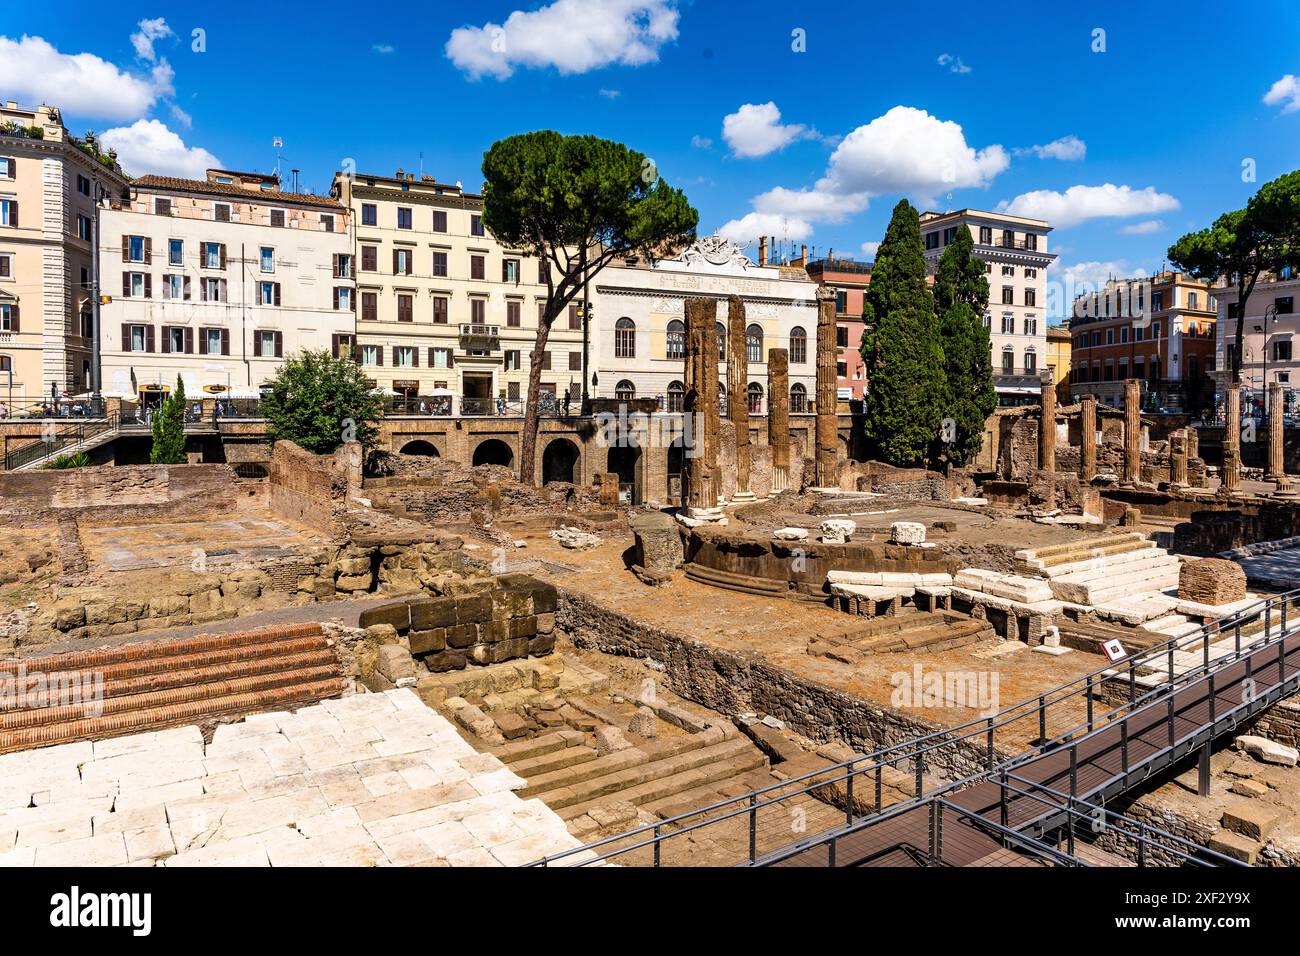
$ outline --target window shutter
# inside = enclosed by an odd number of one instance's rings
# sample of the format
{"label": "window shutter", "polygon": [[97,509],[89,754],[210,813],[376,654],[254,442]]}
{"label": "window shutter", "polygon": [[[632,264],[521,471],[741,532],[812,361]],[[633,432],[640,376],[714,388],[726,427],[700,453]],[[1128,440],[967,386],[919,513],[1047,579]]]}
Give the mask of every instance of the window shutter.
{"label": "window shutter", "polygon": [[376,349],[377,366],[384,366],[384,350],[382,346],[378,346]]}
{"label": "window shutter", "polygon": [[122,333],[122,352],[128,352],[131,350],[130,345],[130,326],[124,322],[121,327]]}
{"label": "window shutter", "polygon": [[[339,254],[333,254],[332,259],[332,276],[336,278],[340,276]],[[337,294],[336,297],[336,303],[335,308],[337,308]]]}
{"label": "window shutter", "polygon": [[152,258],[152,241],[150,237],[145,237],[144,242],[144,260],[146,264],[151,264]]}
{"label": "window shutter", "polygon": [[253,340],[253,356],[257,358],[262,357],[262,349],[261,336],[258,331],[254,331]]}
{"label": "window shutter", "polygon": [[130,260],[130,237],[124,234],[121,238],[121,253],[123,262],[126,262]]}
{"label": "window shutter", "polygon": [[[218,280],[219,299],[222,303],[227,301],[227,280],[223,279]],[[224,245],[223,247],[223,268],[224,266]]]}
{"label": "window shutter", "polygon": [[20,313],[19,303],[15,302],[11,306],[10,310],[11,330],[14,334],[20,332],[19,311]]}
{"label": "window shutter", "polygon": [[152,294],[151,273],[144,273],[144,292],[145,298],[151,298]]}
{"label": "window shutter", "polygon": [[17,228],[19,225],[18,210],[19,205],[17,201],[10,201],[10,223],[12,227]]}
{"label": "window shutter", "polygon": [[123,297],[129,297],[131,292],[130,273],[128,272],[122,272],[123,280]]}
{"label": "window shutter", "polygon": [[412,349],[412,367],[419,367],[419,352],[418,347]]}
{"label": "window shutter", "polygon": [[436,368],[435,353],[435,348],[429,347],[427,351],[427,366],[430,368]]}
{"label": "window shutter", "polygon": [[170,327],[166,326],[162,326],[162,347],[161,351],[165,354],[170,353],[170,334],[169,336]]}
{"label": "window shutter", "polygon": [[398,274],[398,250],[394,249],[392,253],[393,257],[393,265],[392,270],[394,275]]}
{"label": "window shutter", "polygon": [[281,285],[278,281],[273,284],[273,300],[275,306],[281,306]]}
{"label": "window shutter", "polygon": [[448,347],[447,354],[447,367],[451,369],[454,365],[454,349]]}
{"label": "window shutter", "polygon": [[208,354],[207,343],[207,339],[204,328],[200,328],[199,345],[199,354],[204,355]]}
{"label": "window shutter", "polygon": [[339,297],[340,291],[338,287],[333,288],[333,306],[334,310],[339,310]]}
{"label": "window shutter", "polygon": [[227,268],[227,246],[223,242],[219,247],[220,263],[219,268],[223,270]]}
{"label": "window shutter", "polygon": [[155,352],[155,341],[154,328],[151,324],[146,326],[145,325],[146,339],[146,352],[152,353]]}
{"label": "window shutter", "polygon": [[223,328],[221,331],[221,341],[222,355],[228,356],[230,353],[230,337],[229,330]]}
{"label": "window shutter", "polygon": [[281,358],[283,355],[283,332],[277,331],[273,334],[275,335],[274,344],[276,358]]}
{"label": "window shutter", "polygon": [[164,282],[161,288],[161,296],[164,300],[168,300],[171,298],[170,293],[170,283],[168,275],[164,275]]}
{"label": "window shutter", "polygon": [[184,348],[186,354],[193,354],[194,348],[193,329],[189,327],[186,327],[183,334]]}
{"label": "window shutter", "polygon": [[331,355],[338,359],[339,355],[340,335],[336,334],[331,334]]}
{"label": "window shutter", "polygon": [[183,298],[187,301],[191,299],[191,282],[190,277],[187,276],[183,278]]}
{"label": "window shutter", "polygon": [[350,309],[354,314],[357,309],[357,295],[354,289],[353,292],[349,297]]}

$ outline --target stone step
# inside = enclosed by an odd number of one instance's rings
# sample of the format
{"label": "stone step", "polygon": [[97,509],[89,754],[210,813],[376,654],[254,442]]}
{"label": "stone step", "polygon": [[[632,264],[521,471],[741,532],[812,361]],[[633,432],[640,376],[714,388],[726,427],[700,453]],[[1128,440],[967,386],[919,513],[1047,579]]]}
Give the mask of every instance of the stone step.
{"label": "stone step", "polygon": [[1138,532],[1119,535],[1106,535],[1069,543],[1019,551],[1015,555],[1015,563],[1040,573],[1061,564],[1109,554],[1116,554],[1153,547],[1153,543]]}
{"label": "stone step", "polygon": [[733,779],[767,766],[767,758],[755,748],[751,747],[747,751],[723,760],[654,778],[613,795],[563,808],[558,811],[562,818],[570,819],[612,799],[629,802],[663,818],[662,809],[678,807],[676,815],[726,799],[718,791],[718,787]]}
{"label": "stone step", "polygon": [[1087,589],[1086,596],[1078,603],[1098,605],[1124,598],[1150,593],[1157,594],[1178,587],[1179,576],[1177,570],[1155,573],[1138,579],[1126,580],[1103,586],[1085,585]]}
{"label": "stone step", "polygon": [[524,759],[514,761],[508,765],[513,772],[526,779],[532,779],[550,773],[562,770],[597,759],[598,753],[593,747],[585,746],[567,747]]}
{"label": "stone step", "polygon": [[556,731],[539,735],[535,737],[513,741],[491,750],[492,754],[509,766],[518,761],[545,755],[558,750],[584,745],[586,739],[585,735],[578,731],[569,729],[561,729]]}
{"label": "stone step", "polygon": [[1053,579],[1051,583],[1052,590],[1057,599],[1083,605],[1100,605],[1117,599],[1149,592],[1159,592],[1177,586],[1179,581],[1179,564],[1176,558],[1171,562],[1163,562],[1127,572],[1114,572],[1100,576],[1087,574],[1081,580]]}
{"label": "stone step", "polygon": [[1067,565],[1063,565],[1049,573],[1048,581],[1060,580],[1075,581],[1088,580],[1088,576],[1097,576],[1115,573],[1130,573],[1146,567],[1180,561],[1177,557],[1153,546],[1147,549],[1126,552],[1120,555],[1100,557]]}
{"label": "stone step", "polygon": [[1145,629],[1165,634],[1171,637],[1182,636],[1199,631],[1202,625],[1179,613],[1173,613],[1148,621],[1144,625]]}
{"label": "stone step", "polygon": [[644,762],[588,780],[570,787],[534,794],[554,810],[561,811],[570,807],[584,806],[574,817],[589,808],[611,800],[627,800],[640,803],[661,799],[679,791],[713,781],[719,781],[765,764],[766,759],[747,738],[737,737],[708,746],[651,762]]}

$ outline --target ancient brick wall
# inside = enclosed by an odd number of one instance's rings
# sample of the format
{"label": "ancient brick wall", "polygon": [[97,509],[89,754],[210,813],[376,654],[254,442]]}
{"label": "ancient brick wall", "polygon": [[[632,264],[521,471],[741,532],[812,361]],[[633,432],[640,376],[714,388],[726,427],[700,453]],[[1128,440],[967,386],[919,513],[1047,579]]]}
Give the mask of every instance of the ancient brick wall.
{"label": "ancient brick wall", "polygon": [[332,455],[315,455],[288,441],[278,441],[273,448],[269,476],[269,503],[273,512],[327,535],[331,540],[342,541],[349,535],[346,517],[349,500],[360,492],[362,476],[362,448],[357,442],[346,443]]}
{"label": "ancient brick wall", "polygon": [[237,479],[232,470],[224,464],[201,464],[197,465],[131,466],[0,473],[0,512],[30,512],[69,509],[179,504],[201,500],[210,509],[228,508],[236,493]]}

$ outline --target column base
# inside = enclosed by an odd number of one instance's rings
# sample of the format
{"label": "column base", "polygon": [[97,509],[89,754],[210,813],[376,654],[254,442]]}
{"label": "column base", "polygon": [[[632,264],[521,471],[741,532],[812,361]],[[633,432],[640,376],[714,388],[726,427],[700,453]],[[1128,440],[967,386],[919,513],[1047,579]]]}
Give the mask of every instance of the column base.
{"label": "column base", "polygon": [[729,506],[754,502],[758,500],[756,496],[750,491],[736,491],[733,496],[727,503]]}

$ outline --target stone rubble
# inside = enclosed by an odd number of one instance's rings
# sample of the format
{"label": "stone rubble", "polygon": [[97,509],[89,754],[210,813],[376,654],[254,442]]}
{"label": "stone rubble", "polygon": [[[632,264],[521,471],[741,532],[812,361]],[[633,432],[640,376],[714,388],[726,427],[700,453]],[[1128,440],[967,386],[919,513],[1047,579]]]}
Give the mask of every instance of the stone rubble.
{"label": "stone rubble", "polygon": [[565,525],[550,532],[549,536],[566,549],[577,550],[587,550],[598,546],[604,541],[598,535]]}

